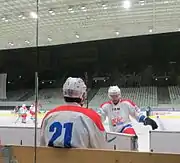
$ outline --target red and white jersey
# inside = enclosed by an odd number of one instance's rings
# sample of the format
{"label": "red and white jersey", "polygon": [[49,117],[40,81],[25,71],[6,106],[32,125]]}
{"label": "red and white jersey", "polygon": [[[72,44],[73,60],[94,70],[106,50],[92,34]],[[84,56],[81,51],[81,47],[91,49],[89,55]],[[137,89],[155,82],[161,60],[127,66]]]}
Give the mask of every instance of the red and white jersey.
{"label": "red and white jersey", "polygon": [[42,122],[41,130],[41,134],[40,145],[43,146],[66,147],[69,148],[71,147],[78,148],[107,148],[107,143],[105,137],[105,130],[100,117],[95,111],[85,108],[83,108],[78,105],[73,103],[74,104],[69,104],[61,106],[58,107],[48,112],[45,116]]}
{"label": "red and white jersey", "polygon": [[110,124],[110,130],[113,132],[121,132],[124,126],[130,123],[131,123],[130,116],[131,116],[137,120],[139,122],[143,122],[145,118],[145,116],[140,112],[140,108],[134,103],[130,100],[121,99],[117,105],[116,105],[111,101],[103,103],[100,107],[100,109],[98,112],[101,116],[104,121],[108,116],[109,126]]}
{"label": "red and white jersey", "polygon": [[26,114],[27,112],[27,108],[25,107],[20,107],[19,110],[19,114]]}
{"label": "red and white jersey", "polygon": [[29,108],[30,112],[34,112],[35,114],[35,106],[32,106]]}

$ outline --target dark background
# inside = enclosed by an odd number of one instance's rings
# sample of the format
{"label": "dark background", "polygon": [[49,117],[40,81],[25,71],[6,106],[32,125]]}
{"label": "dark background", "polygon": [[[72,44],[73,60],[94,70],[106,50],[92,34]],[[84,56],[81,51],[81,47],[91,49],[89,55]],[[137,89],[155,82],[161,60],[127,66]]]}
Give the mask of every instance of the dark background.
{"label": "dark background", "polygon": [[[37,53],[37,48],[31,48],[8,50],[0,50],[0,73],[8,73],[8,89],[30,88],[34,88],[34,75],[37,70],[39,72],[40,86],[43,87],[49,86],[46,82],[51,84],[51,87],[60,87],[67,76],[75,76],[84,77],[86,71],[88,75],[88,81],[89,87],[94,87],[94,77],[108,77],[107,85],[114,82],[118,76],[130,74],[140,75],[143,80],[142,85],[156,85],[158,82],[153,82],[158,78],[159,83],[164,85],[175,85],[179,84],[180,68],[180,32],[172,33],[156,35],[141,36],[124,38],[104,40],[79,43],[70,44],[54,46],[42,47],[38,48],[38,56]],[[164,83],[160,80],[163,80],[168,77],[168,82]]]}

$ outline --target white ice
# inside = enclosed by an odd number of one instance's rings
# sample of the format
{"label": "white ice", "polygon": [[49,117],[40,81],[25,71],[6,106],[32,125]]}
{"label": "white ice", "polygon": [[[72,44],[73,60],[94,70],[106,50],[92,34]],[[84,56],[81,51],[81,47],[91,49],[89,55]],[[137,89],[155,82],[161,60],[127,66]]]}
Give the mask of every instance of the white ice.
{"label": "white ice", "polygon": [[[145,126],[142,124],[138,123],[134,120],[131,121],[133,121],[133,125],[135,129],[138,136],[139,151],[141,151],[145,152],[149,151],[149,130],[151,130],[151,127],[149,126]],[[31,116],[28,116],[27,122],[26,124],[22,124],[20,121],[16,123],[15,122],[17,118],[15,115],[14,115],[9,111],[0,111],[0,126],[5,126],[10,127],[8,126],[15,127],[33,127],[34,125],[33,121],[29,118]],[[161,119],[161,116],[160,119],[156,118],[155,119],[155,120],[158,124],[159,125],[159,129],[157,130],[163,130],[176,131],[180,131],[180,119]],[[42,119],[40,118],[38,118],[38,127],[40,127]],[[109,128],[108,125],[105,125],[105,128],[108,132]],[[6,115],[9,114],[9,116]]]}

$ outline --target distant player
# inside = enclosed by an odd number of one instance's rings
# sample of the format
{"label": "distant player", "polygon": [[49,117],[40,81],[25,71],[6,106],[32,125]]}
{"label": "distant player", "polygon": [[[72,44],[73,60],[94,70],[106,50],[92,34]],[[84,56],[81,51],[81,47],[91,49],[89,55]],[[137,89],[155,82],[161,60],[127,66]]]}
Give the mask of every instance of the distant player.
{"label": "distant player", "polygon": [[35,118],[35,106],[33,105],[31,105],[29,109],[29,112],[31,116],[31,118],[34,122]]}
{"label": "distant player", "polygon": [[[35,105],[32,104],[29,109],[29,112],[31,116],[31,119],[34,123],[35,121],[35,116],[36,110]],[[40,113],[39,108],[38,106],[37,109],[37,113]]]}
{"label": "distant player", "polygon": [[74,147],[75,148],[106,148],[105,134],[105,130],[102,123],[99,115],[94,111],[90,109],[84,108],[82,106],[86,97],[86,86],[82,79],[69,77],[66,81],[63,86],[63,93],[66,104],[55,108],[55,109],[49,111],[45,116],[42,122],[41,132],[41,136],[40,145],[44,146],[68,148]]}
{"label": "distant player", "polygon": [[19,111],[19,106],[16,106],[13,111],[14,114],[17,114]]}
{"label": "distant player", "polygon": [[155,121],[145,116],[140,112],[140,108],[134,103],[130,100],[122,99],[121,96],[121,92],[119,87],[117,86],[110,86],[109,90],[108,91],[108,95],[110,99],[110,101],[106,102],[105,103],[101,105],[100,109],[98,109],[99,114],[101,115],[103,120],[105,120],[107,116],[109,121],[110,126],[110,130],[114,132],[124,133],[129,134],[136,135],[136,133],[132,126],[131,122],[130,117],[131,116],[137,120],[139,122],[145,123],[143,124],[146,125],[151,125],[153,130],[158,128],[158,127]]}
{"label": "distant player", "polygon": [[27,117],[27,110],[28,112],[26,105],[27,104],[23,104],[19,109],[18,115],[19,113],[19,118],[21,118],[21,122],[24,123],[26,123]]}

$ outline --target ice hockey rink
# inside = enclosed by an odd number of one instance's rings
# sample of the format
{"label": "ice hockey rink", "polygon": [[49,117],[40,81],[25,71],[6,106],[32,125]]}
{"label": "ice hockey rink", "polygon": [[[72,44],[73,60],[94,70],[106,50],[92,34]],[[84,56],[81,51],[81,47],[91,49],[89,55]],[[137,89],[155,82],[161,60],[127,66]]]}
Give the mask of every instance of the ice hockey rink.
{"label": "ice hockey rink", "polygon": [[[22,131],[18,129],[22,127],[22,128],[33,127],[34,125],[33,121],[30,118],[30,116],[28,116],[27,122],[26,124],[22,124],[20,120],[17,119],[17,116],[10,111],[0,111],[0,129],[1,127],[6,128],[13,128],[15,134],[16,136],[16,133]],[[159,127],[158,130],[178,131],[180,131],[180,112],[170,112],[165,115],[159,115],[159,117],[155,116],[152,118],[155,119],[158,124]],[[138,137],[138,139],[139,151],[143,151],[145,152],[149,151],[149,130],[151,130],[151,127],[149,126],[145,126],[142,124],[137,123],[136,121],[132,119],[133,123],[133,125],[137,133]],[[42,119],[44,115],[45,114],[39,114],[38,117],[38,127],[40,127]],[[108,132],[109,130],[109,129],[107,121],[104,124],[105,127]],[[18,130],[16,132],[16,128],[17,126]],[[10,137],[13,135],[6,135]],[[20,134],[22,133],[17,133]]]}

